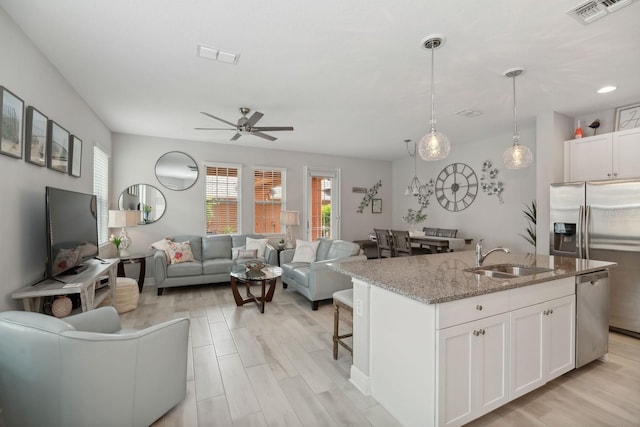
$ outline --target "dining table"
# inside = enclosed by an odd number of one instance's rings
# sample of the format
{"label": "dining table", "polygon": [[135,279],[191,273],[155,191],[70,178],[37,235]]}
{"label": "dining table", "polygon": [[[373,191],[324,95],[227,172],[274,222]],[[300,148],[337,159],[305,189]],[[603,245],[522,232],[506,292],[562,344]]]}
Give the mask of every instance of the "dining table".
{"label": "dining table", "polygon": [[465,245],[473,243],[473,239],[469,238],[458,238],[434,236],[416,235],[411,235],[410,238],[412,244],[420,245],[421,247],[428,246],[431,251],[439,253],[442,252],[452,252],[455,250],[461,250],[465,248]]}

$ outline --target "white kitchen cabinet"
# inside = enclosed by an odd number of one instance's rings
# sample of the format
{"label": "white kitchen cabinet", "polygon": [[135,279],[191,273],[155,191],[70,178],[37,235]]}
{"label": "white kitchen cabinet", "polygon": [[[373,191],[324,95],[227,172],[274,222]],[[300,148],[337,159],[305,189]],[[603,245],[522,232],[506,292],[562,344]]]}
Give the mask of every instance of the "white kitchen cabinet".
{"label": "white kitchen cabinet", "polygon": [[611,179],[634,178],[640,176],[640,172],[635,161],[640,155],[640,128],[635,128],[622,131],[565,141],[565,181],[579,181]]}
{"label": "white kitchen cabinet", "polygon": [[638,160],[640,157],[640,128],[635,128],[613,133],[613,170],[616,178],[633,178],[640,177],[640,168],[638,165]]}
{"label": "white kitchen cabinet", "polygon": [[438,351],[436,364],[437,368],[437,384],[438,406],[437,411],[438,425],[459,426],[495,409],[508,401],[509,323],[509,314],[505,313],[443,329],[437,332]]}
{"label": "white kitchen cabinet", "polygon": [[560,375],[574,368],[575,364],[575,295],[571,295],[512,311],[510,328],[511,340],[511,352],[510,399],[512,400],[537,388]]}

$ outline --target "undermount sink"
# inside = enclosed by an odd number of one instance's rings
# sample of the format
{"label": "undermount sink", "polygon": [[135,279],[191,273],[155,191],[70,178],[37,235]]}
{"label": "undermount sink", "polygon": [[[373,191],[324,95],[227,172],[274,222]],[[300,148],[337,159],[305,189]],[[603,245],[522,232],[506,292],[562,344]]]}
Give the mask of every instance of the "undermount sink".
{"label": "undermount sink", "polygon": [[497,264],[495,265],[490,265],[466,269],[465,271],[484,276],[500,278],[509,278],[526,276],[554,271],[552,269],[537,267],[512,264]]}

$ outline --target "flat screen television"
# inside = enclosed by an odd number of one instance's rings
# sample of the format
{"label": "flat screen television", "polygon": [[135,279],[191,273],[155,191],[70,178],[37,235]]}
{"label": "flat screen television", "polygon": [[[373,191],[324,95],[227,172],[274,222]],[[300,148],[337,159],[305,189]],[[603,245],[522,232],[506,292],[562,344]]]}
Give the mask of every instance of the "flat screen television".
{"label": "flat screen television", "polygon": [[97,200],[95,195],[71,191],[46,186],[46,220],[47,242],[47,257],[46,278],[53,278],[64,273],[69,274],[76,272],[81,268],[83,261],[98,255],[97,210]]}

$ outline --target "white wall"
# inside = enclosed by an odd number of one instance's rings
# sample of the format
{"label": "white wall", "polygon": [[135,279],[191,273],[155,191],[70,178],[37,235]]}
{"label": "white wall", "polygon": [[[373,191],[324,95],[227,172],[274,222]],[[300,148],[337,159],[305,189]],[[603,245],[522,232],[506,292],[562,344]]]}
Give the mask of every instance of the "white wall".
{"label": "white wall", "polygon": [[[166,198],[167,209],[165,215],[158,222],[127,229],[133,241],[131,252],[144,252],[149,244],[164,237],[179,234],[205,234],[204,200],[205,188],[205,162],[233,163],[242,165],[242,233],[253,233],[252,180],[252,167],[257,166],[281,167],[286,169],[286,209],[304,211],[303,200],[303,166],[341,169],[342,213],[341,239],[354,240],[366,239],[375,225],[389,225],[391,221],[391,162],[338,157],[276,150],[270,148],[260,149],[244,147],[241,140],[234,144],[220,144],[179,140],[124,134],[113,134],[113,175],[111,197],[112,208],[116,209],[119,195],[128,186],[139,183],[151,184],[160,190]],[[175,150],[182,151],[194,158],[198,164],[200,173],[197,183],[189,189],[182,191],[173,191],[162,186],[155,177],[154,170],[156,161],[162,154]],[[370,205],[362,214],[355,213],[364,194],[352,193],[352,187],[363,187],[370,188],[379,180],[383,181],[377,197],[382,199],[383,214],[372,214]],[[296,227],[296,237],[301,239],[302,227]],[[264,142],[272,147],[278,142]]]}
{"label": "white wall", "polygon": [[[507,170],[503,164],[503,153],[512,143],[512,133],[506,133],[489,137],[479,137],[477,141],[463,143],[452,141],[452,149],[447,159],[433,162],[426,162],[419,159],[417,169],[419,178],[423,184],[431,178],[435,179],[445,166],[457,162],[465,163],[475,171],[479,181],[482,176],[482,165],[485,160],[490,160],[495,168],[499,171],[496,179],[503,183],[504,190],[502,194],[504,203],[500,204],[497,196],[484,193],[480,188],[474,202],[465,210],[458,212],[450,212],[441,207],[434,195],[430,199],[430,204],[426,211],[428,215],[427,220],[418,228],[429,227],[458,229],[460,237],[474,238],[474,243],[466,249],[473,249],[479,239],[484,239],[485,249],[503,245],[517,252],[533,252],[533,247],[517,234],[526,234],[527,223],[522,213],[525,203],[529,204],[536,196],[536,145],[535,128],[527,127],[520,130],[520,142],[530,148],[534,154],[534,164],[529,168],[517,170]],[[408,156],[393,162],[393,192],[394,208],[392,222],[393,228],[408,229],[401,219],[405,215],[408,208],[418,209],[418,203],[414,197],[404,195],[404,190],[413,176],[413,160]]]}
{"label": "white wall", "polygon": [[45,187],[50,186],[91,193],[93,179],[93,145],[98,144],[110,151],[110,132],[65,80],[6,14],[4,10],[0,9],[0,51],[2,55],[2,65],[0,69],[0,84],[10,90],[22,99],[26,107],[31,105],[83,140],[83,158],[80,178],[74,178],[55,171],[25,162],[24,158],[18,159],[0,155],[0,233],[3,242],[0,259],[0,311],[22,307],[20,301],[11,299],[10,294],[15,290],[39,280],[44,275],[46,258],[45,217]]}

